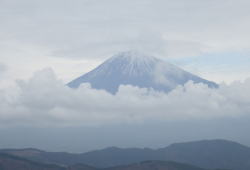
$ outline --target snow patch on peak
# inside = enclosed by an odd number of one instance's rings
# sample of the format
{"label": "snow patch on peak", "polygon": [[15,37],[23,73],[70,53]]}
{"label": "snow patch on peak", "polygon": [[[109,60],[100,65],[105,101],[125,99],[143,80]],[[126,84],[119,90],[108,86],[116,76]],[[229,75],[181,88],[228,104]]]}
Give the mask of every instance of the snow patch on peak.
{"label": "snow patch on peak", "polygon": [[119,67],[123,74],[130,75],[143,75],[143,74],[152,72],[156,65],[156,64],[160,62],[161,61],[156,58],[148,55],[146,55],[137,51],[129,51],[125,52],[122,52],[115,55],[111,58],[105,62],[105,65],[111,65],[117,67]]}
{"label": "snow patch on peak", "polygon": [[117,60],[121,60],[126,61],[130,63],[137,63],[137,64],[141,63],[141,64],[150,62],[154,62],[158,60],[158,59],[155,58],[155,57],[147,55],[143,53],[136,51],[129,51],[125,52],[121,52],[113,56],[110,60],[110,61]]}

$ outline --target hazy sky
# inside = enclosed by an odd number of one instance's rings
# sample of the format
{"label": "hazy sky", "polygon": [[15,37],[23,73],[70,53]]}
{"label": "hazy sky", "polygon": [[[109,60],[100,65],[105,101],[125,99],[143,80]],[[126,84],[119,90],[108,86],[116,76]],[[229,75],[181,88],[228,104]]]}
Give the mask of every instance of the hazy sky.
{"label": "hazy sky", "polygon": [[134,49],[155,55],[182,67],[205,78],[219,82],[223,81],[230,82],[237,79],[243,80],[248,77],[250,71],[248,67],[250,63],[249,53],[250,45],[249,24],[250,15],[249,8],[250,4],[248,0],[157,0],[75,0],[71,1],[65,0],[0,0],[0,63],[8,68],[5,74],[5,84],[18,78],[29,78],[33,72],[48,67],[53,68],[59,78],[66,82],[90,70],[107,58],[118,52]]}
{"label": "hazy sky", "polygon": [[[250,145],[250,137],[240,133],[250,128],[249,122],[250,106],[250,70],[250,10],[250,1],[245,0],[76,0],[0,0],[0,134],[3,139],[0,147],[34,147],[51,150],[84,151],[108,146],[137,147],[162,147],[173,142],[211,138],[224,138],[238,141]],[[119,51],[136,50],[150,54],[175,64],[195,74],[218,83],[223,82],[218,89],[210,89],[203,85],[190,82],[168,94],[156,92],[129,86],[122,86],[117,95],[114,96],[104,91],[93,90],[87,84],[76,90],[65,87],[65,83],[92,69],[105,60]]]}

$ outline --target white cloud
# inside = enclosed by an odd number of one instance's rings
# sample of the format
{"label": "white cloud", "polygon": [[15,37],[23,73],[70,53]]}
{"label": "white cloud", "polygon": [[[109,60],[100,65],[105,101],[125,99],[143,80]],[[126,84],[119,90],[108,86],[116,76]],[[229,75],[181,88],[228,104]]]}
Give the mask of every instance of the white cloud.
{"label": "white cloud", "polygon": [[61,81],[57,79],[52,70],[46,69],[35,74],[30,80],[24,81],[19,80],[15,88],[6,89],[1,89],[0,94],[0,116],[1,126],[80,126],[93,126],[123,124],[130,124],[145,123],[153,121],[186,120],[212,120],[215,118],[240,117],[249,116],[250,112],[249,79],[244,82],[236,82],[229,85],[221,84],[219,89],[211,89],[202,84],[194,84],[190,82],[183,87],[180,86],[168,94],[156,92],[152,90],[140,89],[136,87],[128,86],[121,86],[118,93],[114,96],[104,91],[91,89],[87,83],[76,90],[66,87]]}

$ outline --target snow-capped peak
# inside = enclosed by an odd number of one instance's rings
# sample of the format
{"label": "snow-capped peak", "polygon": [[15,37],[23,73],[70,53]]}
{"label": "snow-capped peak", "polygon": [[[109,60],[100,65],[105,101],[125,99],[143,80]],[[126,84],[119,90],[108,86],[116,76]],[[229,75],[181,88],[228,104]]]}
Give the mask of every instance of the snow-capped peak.
{"label": "snow-capped peak", "polygon": [[158,60],[155,57],[148,55],[145,54],[137,51],[127,51],[125,52],[121,52],[117,54],[112,57],[111,57],[110,61],[120,59],[125,61],[125,60],[131,63],[143,63],[152,62]]}
{"label": "snow-capped peak", "polygon": [[161,60],[151,56],[140,53],[136,51],[130,51],[128,52],[123,52],[119,53],[107,60],[102,64],[93,70],[74,80],[67,85],[70,87],[75,88],[79,87],[83,83],[90,83],[93,88],[100,89],[104,89],[113,94],[115,94],[118,90],[120,85],[129,85],[136,86],[144,88],[152,88],[156,90],[168,92],[174,88],[178,85],[184,85],[187,81],[192,81],[195,83],[202,83],[206,84],[211,87],[215,87],[218,86],[214,83],[203,79],[199,77],[185,71],[173,65],[167,63]]}
{"label": "snow-capped peak", "polygon": [[105,62],[103,65],[104,66],[112,65],[113,67],[117,67],[121,69],[123,74],[130,75],[141,75],[147,73],[152,72],[155,66],[159,61],[158,59],[152,56],[148,55],[146,55],[137,51],[128,51],[126,52],[122,52],[115,55]]}

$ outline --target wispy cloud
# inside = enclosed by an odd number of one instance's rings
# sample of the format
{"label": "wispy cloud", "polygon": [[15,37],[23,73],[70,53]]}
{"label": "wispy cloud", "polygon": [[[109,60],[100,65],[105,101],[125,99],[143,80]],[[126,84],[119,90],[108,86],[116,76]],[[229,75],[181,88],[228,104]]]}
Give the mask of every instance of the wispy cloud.
{"label": "wispy cloud", "polygon": [[250,25],[248,22],[250,15],[248,10],[249,2],[245,0],[234,1],[230,0],[221,0],[201,1],[193,0],[189,1],[179,0],[175,1],[163,0],[134,0],[122,1],[118,0],[99,1],[77,0],[73,2],[63,1],[56,0],[52,2],[47,0],[41,2],[28,0],[24,0],[21,4],[18,0],[10,1],[3,0],[0,7],[2,12],[1,19],[1,31],[2,40],[17,40],[27,44],[35,44],[48,47],[55,56],[80,58],[85,57],[97,57],[106,54],[111,54],[129,48],[142,48],[157,53],[166,54],[170,57],[181,56],[191,56],[208,52],[212,52],[234,50],[249,50],[248,32]]}

